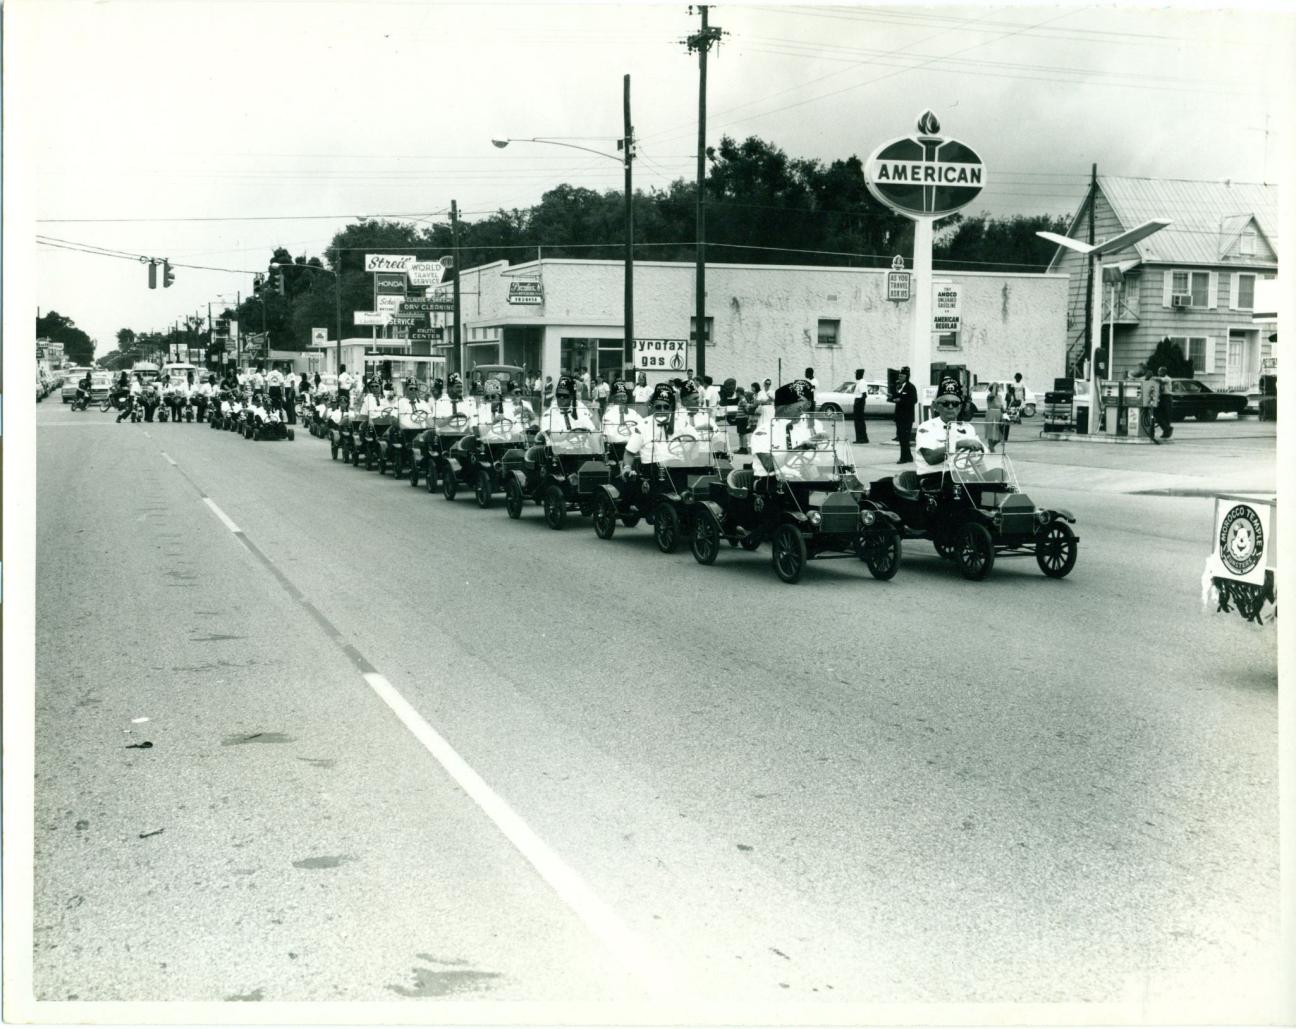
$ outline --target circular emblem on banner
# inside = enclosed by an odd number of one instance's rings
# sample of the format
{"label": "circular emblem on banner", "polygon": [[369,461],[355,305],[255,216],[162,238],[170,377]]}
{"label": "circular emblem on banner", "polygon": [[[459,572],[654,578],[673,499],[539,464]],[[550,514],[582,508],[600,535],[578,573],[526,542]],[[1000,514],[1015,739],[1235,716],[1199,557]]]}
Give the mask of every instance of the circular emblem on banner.
{"label": "circular emblem on banner", "polygon": [[985,168],[979,156],[964,143],[939,136],[940,125],[933,113],[927,110],[918,120],[918,135],[891,140],[873,152],[864,166],[866,186],[877,200],[900,213],[915,218],[937,218],[956,212],[974,201],[985,185]]}
{"label": "circular emblem on banner", "polygon": [[1219,552],[1221,561],[1228,570],[1236,575],[1247,575],[1255,569],[1264,556],[1264,533],[1260,518],[1249,505],[1237,505],[1226,514],[1221,523],[1219,542]]}

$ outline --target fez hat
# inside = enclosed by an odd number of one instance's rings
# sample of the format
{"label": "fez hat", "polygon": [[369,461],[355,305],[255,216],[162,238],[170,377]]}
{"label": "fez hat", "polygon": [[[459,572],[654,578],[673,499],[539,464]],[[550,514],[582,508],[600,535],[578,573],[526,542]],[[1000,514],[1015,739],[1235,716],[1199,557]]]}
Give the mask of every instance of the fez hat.
{"label": "fez hat", "polygon": [[776,407],[781,407],[803,401],[808,401],[813,409],[814,402],[814,389],[808,380],[801,378],[780,386],[775,391],[774,402]]}

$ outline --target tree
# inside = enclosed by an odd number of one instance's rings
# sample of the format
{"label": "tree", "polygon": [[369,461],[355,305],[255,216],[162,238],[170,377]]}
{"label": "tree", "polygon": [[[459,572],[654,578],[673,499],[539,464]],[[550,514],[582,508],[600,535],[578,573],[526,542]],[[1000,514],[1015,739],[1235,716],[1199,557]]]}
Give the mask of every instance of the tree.
{"label": "tree", "polygon": [[1015,215],[1004,218],[991,218],[985,215],[972,217],[955,216],[933,247],[933,264],[960,267],[984,265],[1001,267],[1005,271],[1037,272],[1048,266],[1057,247],[1039,237],[1037,231],[1066,232],[1068,225],[1065,217],[1044,215]]}
{"label": "tree", "polygon": [[1176,344],[1168,337],[1164,337],[1157,345],[1151,354],[1134,372],[1135,378],[1141,378],[1156,374],[1160,367],[1166,368],[1168,376],[1189,378],[1193,377],[1193,368],[1191,360],[1185,355],[1181,346]]}
{"label": "tree", "polygon": [[94,356],[95,344],[84,331],[77,328],[74,321],[52,310],[45,315],[36,317],[36,338],[46,338],[64,345],[65,358],[78,365],[92,365]]}

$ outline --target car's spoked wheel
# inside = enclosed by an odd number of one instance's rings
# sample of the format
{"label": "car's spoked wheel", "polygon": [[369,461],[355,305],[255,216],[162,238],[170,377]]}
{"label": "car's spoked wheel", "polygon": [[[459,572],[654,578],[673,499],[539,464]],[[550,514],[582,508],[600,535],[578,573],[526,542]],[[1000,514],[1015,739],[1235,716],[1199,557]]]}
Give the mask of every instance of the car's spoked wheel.
{"label": "car's spoked wheel", "polygon": [[457,478],[453,469],[448,469],[442,480],[442,494],[447,501],[454,501],[457,491]]}
{"label": "car's spoked wheel", "polygon": [[616,505],[610,496],[602,495],[596,502],[593,514],[593,527],[598,538],[605,540],[612,539],[616,530],[617,516]]}
{"label": "car's spoked wheel", "polygon": [[427,492],[431,495],[437,491],[438,477],[436,463],[430,459],[425,470],[426,480],[425,484]]}
{"label": "car's spoked wheel", "polygon": [[420,460],[417,455],[412,455],[410,464],[409,479],[411,487],[417,487],[419,483],[419,468]]}
{"label": "car's spoked wheel", "polygon": [[336,461],[338,457],[338,445],[335,443],[331,443],[331,454],[332,460]]}
{"label": "car's spoked wheel", "polygon": [[717,558],[720,546],[720,527],[714,515],[709,511],[700,511],[695,520],[695,526],[690,548],[695,560],[701,565],[712,565]]}
{"label": "car's spoked wheel", "polygon": [[525,502],[521,487],[515,479],[510,479],[505,490],[505,505],[508,516],[512,519],[520,518]]}
{"label": "car's spoked wheel", "polygon": [[772,563],[777,576],[786,583],[793,584],[799,581],[807,560],[807,553],[804,538],[795,526],[788,524],[780,525],[774,536],[772,547]]}
{"label": "car's spoked wheel", "polygon": [[1077,559],[1078,544],[1073,531],[1065,522],[1054,520],[1042,527],[1036,535],[1036,561],[1042,572],[1048,577],[1057,578],[1065,577],[1073,569]]}
{"label": "car's spoked wheel", "polygon": [[662,553],[672,553],[677,549],[680,535],[680,529],[678,516],[673,506],[668,502],[662,502],[657,507],[654,513],[654,538]]}
{"label": "car's spoked wheel", "polygon": [[551,529],[558,530],[562,529],[566,521],[567,511],[566,500],[561,488],[556,485],[551,485],[546,488],[543,497],[544,519]]}
{"label": "car's spoked wheel", "polygon": [[859,556],[866,564],[871,574],[879,580],[888,580],[894,577],[899,568],[902,544],[898,532],[888,529],[871,533],[860,539]]}
{"label": "car's spoked wheel", "polygon": [[476,487],[476,498],[478,506],[483,509],[489,508],[492,503],[492,496],[494,489],[492,476],[490,471],[486,469],[481,469],[477,478]]}
{"label": "car's spoked wheel", "polygon": [[989,575],[994,563],[994,546],[989,532],[983,525],[966,521],[957,531],[955,543],[956,558],[961,574],[967,579],[976,581],[985,579]]}

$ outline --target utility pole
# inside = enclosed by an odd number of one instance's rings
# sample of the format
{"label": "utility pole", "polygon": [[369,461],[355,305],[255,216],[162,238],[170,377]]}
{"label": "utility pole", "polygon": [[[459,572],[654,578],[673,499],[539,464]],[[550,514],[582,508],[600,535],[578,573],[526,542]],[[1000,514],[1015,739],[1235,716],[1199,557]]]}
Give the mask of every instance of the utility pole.
{"label": "utility pole", "polygon": [[[1085,354],[1090,357],[1093,353],[1093,327],[1094,319],[1093,288],[1096,272],[1097,259],[1091,251],[1088,264],[1088,279],[1085,292],[1086,299],[1085,318]],[[1095,211],[1097,192],[1097,181],[1096,162],[1091,167],[1091,178],[1088,207],[1088,230],[1087,241],[1090,246],[1095,245]]]}
{"label": "utility pole", "polygon": [[458,246],[458,222],[457,201],[452,200],[451,205],[453,271],[454,276],[453,283],[453,340],[455,351],[458,357],[460,376],[467,375],[466,362],[461,335],[461,308],[460,277],[461,265]]}
{"label": "utility pole", "polygon": [[633,131],[631,120],[630,75],[625,73],[623,83],[623,131],[625,212],[624,309],[623,374],[632,379],[634,358],[633,275],[633,189],[632,185]]}
{"label": "utility pole", "polygon": [[699,32],[688,37],[687,46],[690,53],[696,50],[699,55],[699,82],[696,201],[696,293],[695,333],[696,345],[695,368],[698,379],[705,373],[707,336],[705,312],[706,308],[705,273],[705,216],[704,195],[706,154],[705,149],[707,64],[707,54],[713,43],[717,43],[723,34],[719,27],[708,27],[708,6],[702,5],[698,7],[701,17],[701,27]]}

